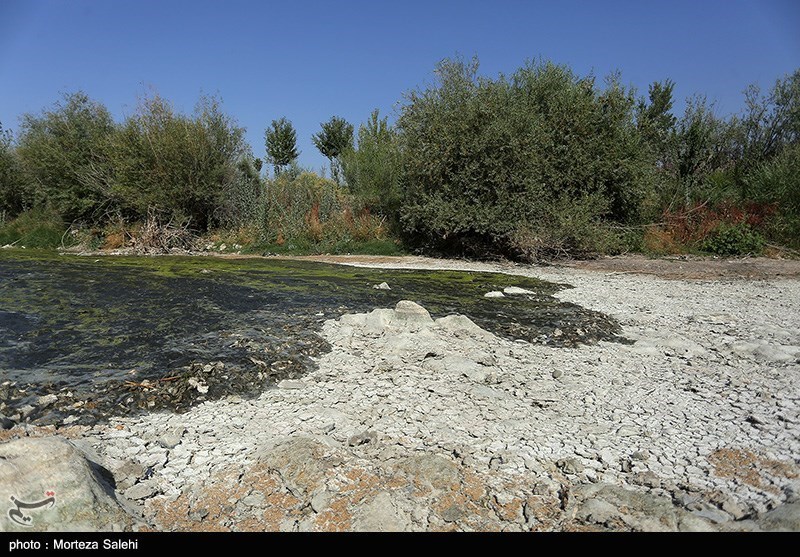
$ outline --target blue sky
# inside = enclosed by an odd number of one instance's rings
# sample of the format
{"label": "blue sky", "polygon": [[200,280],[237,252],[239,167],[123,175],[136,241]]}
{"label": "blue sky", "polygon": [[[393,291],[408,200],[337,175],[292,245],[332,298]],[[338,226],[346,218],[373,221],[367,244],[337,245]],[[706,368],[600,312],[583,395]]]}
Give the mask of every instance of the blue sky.
{"label": "blue sky", "polygon": [[191,111],[200,93],[220,95],[225,109],[245,128],[255,155],[264,157],[263,130],[274,117],[287,116],[297,127],[301,164],[317,169],[325,162],[309,138],[334,113],[358,125],[375,107],[392,118],[404,92],[432,82],[434,65],[440,60],[457,54],[480,57],[482,75],[512,72],[530,58],[543,58],[570,65],[577,73],[602,76],[619,69],[624,82],[645,92],[650,81],[673,78],[679,107],[687,96],[701,92],[717,102],[717,112],[723,116],[742,109],[742,89],[755,81],[767,89],[775,79],[800,67],[800,3],[796,0],[643,0],[627,1],[527,0],[279,1],[76,0],[72,1],[0,0],[0,120],[5,128],[17,129],[19,115],[51,106],[63,92],[82,90],[107,106],[118,119],[134,111],[138,97],[154,89],[182,111]]}

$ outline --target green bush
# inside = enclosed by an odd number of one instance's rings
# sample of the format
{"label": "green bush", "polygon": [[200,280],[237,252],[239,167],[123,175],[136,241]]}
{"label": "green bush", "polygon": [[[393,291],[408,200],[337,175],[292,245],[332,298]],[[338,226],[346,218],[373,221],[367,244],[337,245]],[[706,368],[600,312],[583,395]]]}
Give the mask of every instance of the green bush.
{"label": "green bush", "polygon": [[115,136],[113,151],[115,183],[112,195],[125,214],[134,218],[143,218],[152,207],[178,221],[189,220],[195,230],[204,230],[218,223],[223,218],[219,212],[229,198],[230,189],[242,186],[250,188],[253,184],[241,178],[240,161],[249,154],[244,139],[244,129],[237,126],[231,118],[222,113],[217,99],[201,98],[193,116],[177,114],[165,100],[157,96],[142,101],[137,113],[127,119]]}
{"label": "green bush", "polygon": [[401,184],[402,168],[402,160],[397,131],[388,125],[387,118],[380,118],[376,109],[368,121],[359,127],[357,148],[344,151],[341,156],[345,181],[349,190],[371,209],[378,212],[396,222],[399,213],[402,196]]}
{"label": "green bush", "polygon": [[703,251],[723,256],[746,255],[757,255],[761,253],[765,244],[765,239],[760,233],[754,230],[748,225],[743,223],[734,225],[722,224],[709,235],[702,243],[700,247]]}
{"label": "green bush", "polygon": [[[580,79],[567,68],[549,63],[529,63],[509,78],[487,79],[477,77],[477,62],[445,61],[438,68],[438,86],[410,93],[398,121],[404,158],[404,200],[401,215],[403,226],[417,244],[480,255],[491,253],[527,252],[520,238],[535,238],[532,256],[540,252],[570,250],[585,230],[585,223],[609,220],[627,223],[638,219],[638,208],[650,181],[649,155],[638,137],[634,117],[634,98],[612,78],[605,90],[597,90],[591,77]],[[561,228],[548,235],[539,233],[555,222]],[[580,205],[580,219],[569,213],[576,202]],[[573,233],[563,229],[575,225]],[[589,206],[582,199],[593,199]],[[563,216],[553,214],[568,210]]]}
{"label": "green bush", "polygon": [[0,225],[10,218],[19,214],[25,207],[24,187],[21,172],[21,167],[14,146],[11,132],[3,129],[0,123]]}
{"label": "green bush", "polygon": [[338,253],[354,250],[357,246],[378,244],[387,239],[386,227],[383,220],[357,204],[353,196],[332,181],[309,172],[304,172],[294,178],[285,173],[266,183],[262,206],[263,210],[261,244],[270,247],[270,251],[307,252],[323,252]]}
{"label": "green bush", "polygon": [[752,193],[756,201],[763,203],[774,203],[777,208],[777,214],[766,223],[766,230],[772,240],[797,248],[800,247],[800,144],[795,144],[786,148],[771,160],[758,166],[744,178],[748,191]]}
{"label": "green bush", "polygon": [[65,234],[65,227],[59,216],[49,211],[41,209],[35,209],[26,212],[0,226],[0,246],[9,245],[16,247],[50,249],[61,247],[63,242],[68,246],[71,242],[71,237]]}
{"label": "green bush", "polygon": [[91,100],[86,94],[79,92],[68,95],[51,110],[35,115],[28,114],[23,117],[17,152],[23,170],[25,183],[25,196],[31,206],[53,209],[67,221],[99,219],[109,206],[112,175],[109,156],[110,141],[115,129],[111,115],[104,106]]}

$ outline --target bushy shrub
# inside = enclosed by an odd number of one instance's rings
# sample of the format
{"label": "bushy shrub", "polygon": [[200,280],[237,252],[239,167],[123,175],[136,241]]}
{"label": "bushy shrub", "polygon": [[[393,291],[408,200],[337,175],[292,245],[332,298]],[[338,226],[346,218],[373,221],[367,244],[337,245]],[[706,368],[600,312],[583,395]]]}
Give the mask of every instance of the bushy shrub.
{"label": "bushy shrub", "polygon": [[282,174],[266,183],[263,202],[262,239],[264,244],[281,248],[320,251],[341,251],[335,247],[386,239],[387,231],[384,220],[370,213],[368,209],[359,206],[348,192],[333,182],[310,172],[304,172],[295,178]]}
{"label": "bushy shrub", "polygon": [[96,220],[109,206],[112,178],[112,171],[109,155],[110,141],[115,129],[112,117],[104,106],[91,100],[85,93],[78,92],[64,97],[52,110],[48,110],[39,115],[28,114],[23,117],[17,152],[24,174],[25,186],[25,196],[31,206],[53,209],[68,222],[78,220]]}
{"label": "bushy shrub", "polygon": [[748,191],[752,192],[755,199],[763,203],[774,203],[777,208],[777,215],[766,224],[765,230],[774,241],[800,248],[800,144],[795,144],[786,148],[771,160],[758,166],[744,178]]}
{"label": "bushy shrub", "polygon": [[380,119],[378,110],[374,110],[368,121],[359,126],[357,148],[344,151],[341,156],[345,181],[349,190],[363,202],[366,206],[396,222],[398,217],[402,196],[401,184],[402,170],[402,159],[397,131],[388,124],[386,117]]}
{"label": "bushy shrub", "polygon": [[22,213],[15,218],[8,221],[0,226],[0,246],[11,245],[17,247],[50,249],[61,247],[63,243],[67,245],[71,244],[71,237],[65,233],[65,226],[59,216],[51,211],[43,209],[34,209]]}
{"label": "bushy shrub", "polygon": [[725,224],[721,224],[702,242],[701,249],[707,252],[725,256],[740,255],[757,255],[761,253],[764,247],[765,241],[764,237],[759,233],[746,224],[739,224],[733,225]]}
{"label": "bushy shrub", "polygon": [[[636,221],[640,202],[651,176],[646,152],[638,138],[633,116],[634,98],[612,78],[604,91],[596,89],[593,78],[579,78],[567,68],[549,63],[529,63],[509,78],[487,79],[477,77],[477,62],[446,61],[439,65],[437,86],[410,94],[398,121],[404,155],[404,200],[401,217],[404,228],[418,244],[460,248],[475,255],[519,251],[520,237],[537,237],[535,253],[549,249],[561,251],[584,233],[577,228],[570,234],[561,229],[550,235],[538,235],[545,222],[554,222],[566,227],[607,219],[620,222]],[[581,204],[580,218],[553,216],[588,198],[595,200],[590,208]],[[548,246],[551,237],[557,242]]]}
{"label": "bushy shrub", "polygon": [[173,220],[189,219],[193,228],[203,231],[219,222],[218,210],[224,206],[230,190],[242,185],[251,186],[247,181],[240,180],[241,174],[238,164],[247,154],[243,129],[221,111],[220,104],[216,99],[201,98],[192,117],[176,113],[164,99],[155,96],[142,102],[136,114],[128,118],[115,136],[113,153],[115,176],[113,196],[126,214],[139,219],[144,218],[151,207],[165,213]]}

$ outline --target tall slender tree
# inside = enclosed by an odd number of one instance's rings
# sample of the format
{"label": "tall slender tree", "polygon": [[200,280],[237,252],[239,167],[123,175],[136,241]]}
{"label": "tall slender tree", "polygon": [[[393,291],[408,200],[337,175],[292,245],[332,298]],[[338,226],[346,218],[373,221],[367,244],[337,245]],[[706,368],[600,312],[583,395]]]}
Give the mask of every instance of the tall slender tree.
{"label": "tall slender tree", "polygon": [[328,122],[322,123],[320,132],[312,136],[312,140],[321,153],[330,160],[332,177],[337,184],[340,184],[341,154],[349,149],[352,149],[354,140],[354,126],[338,116],[333,116]]}
{"label": "tall slender tree", "polygon": [[271,126],[266,129],[265,135],[265,139],[267,159],[274,167],[276,175],[280,174],[285,166],[289,165],[298,158],[299,154],[296,144],[296,132],[291,122],[282,116],[280,119],[272,121]]}

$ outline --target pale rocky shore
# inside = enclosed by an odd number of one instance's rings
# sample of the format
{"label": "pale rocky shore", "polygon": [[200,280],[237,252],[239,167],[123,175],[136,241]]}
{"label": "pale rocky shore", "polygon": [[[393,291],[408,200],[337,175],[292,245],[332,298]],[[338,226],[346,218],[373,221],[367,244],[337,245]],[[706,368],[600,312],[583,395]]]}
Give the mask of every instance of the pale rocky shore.
{"label": "pale rocky shore", "polygon": [[[167,530],[505,530],[800,530],[800,280],[671,280],[635,273],[407,258],[350,262],[375,266],[442,268],[506,272],[572,285],[555,296],[617,319],[628,342],[605,342],[569,350],[498,338],[460,315],[435,319],[414,302],[325,322],[321,333],[333,348],[318,359],[318,369],[298,380],[285,381],[254,399],[230,398],[204,403],[183,414],[155,413],[117,419],[91,428],[63,428],[57,432],[104,469],[108,486],[125,508],[124,516],[109,512],[103,528]],[[53,428],[30,429],[29,436],[48,435]],[[0,457],[12,450],[11,442],[0,446]],[[0,483],[13,480],[0,468]]]}

